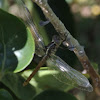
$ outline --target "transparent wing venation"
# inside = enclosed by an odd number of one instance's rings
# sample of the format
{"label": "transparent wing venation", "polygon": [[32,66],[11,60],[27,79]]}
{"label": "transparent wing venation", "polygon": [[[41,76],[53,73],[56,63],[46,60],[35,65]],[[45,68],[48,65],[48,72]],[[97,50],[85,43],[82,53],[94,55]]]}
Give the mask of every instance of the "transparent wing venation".
{"label": "transparent wing venation", "polygon": [[66,84],[68,84],[74,86],[83,90],[89,91],[89,92],[93,90],[93,89],[87,78],[79,72],[71,67],[59,57],[55,55],[52,55],[47,61],[47,65],[48,65],[50,69],[59,71],[59,74],[54,75],[55,79],[56,78],[60,81]]}
{"label": "transparent wing venation", "polygon": [[[35,40],[35,44],[36,44],[36,53],[38,56],[43,56],[45,54],[45,45],[44,45],[43,38],[40,36],[40,34],[38,33],[38,31],[33,21],[32,17],[31,17],[31,15],[26,5],[25,4],[23,0],[15,0],[17,3],[19,7],[21,12],[24,14],[24,17],[25,17],[27,24],[29,24],[27,25],[30,29]],[[29,26],[28,25],[29,25]]]}

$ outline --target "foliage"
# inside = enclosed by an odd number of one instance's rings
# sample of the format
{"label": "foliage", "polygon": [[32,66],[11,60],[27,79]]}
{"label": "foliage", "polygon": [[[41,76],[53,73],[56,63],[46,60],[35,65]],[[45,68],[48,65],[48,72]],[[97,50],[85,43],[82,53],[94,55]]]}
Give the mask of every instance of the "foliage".
{"label": "foliage", "polygon": [[[77,100],[75,97],[68,93],[65,93],[61,91],[55,90],[46,90],[48,91],[43,91],[45,92],[41,93],[34,98],[33,100],[68,100],[66,99],[71,100]],[[57,97],[57,95],[58,95],[58,96]]]}
{"label": "foliage", "polygon": [[13,100],[12,96],[10,94],[7,90],[3,89],[0,89],[0,100]]}
{"label": "foliage", "polygon": [[[21,71],[27,67],[27,66],[31,61],[33,57],[35,49],[34,42],[34,41],[30,32],[29,29],[26,29],[25,25],[16,17],[0,9],[0,42],[0,82],[7,87],[12,90],[17,97],[22,100],[26,100],[30,98],[32,98],[34,91],[35,91],[33,86],[32,88],[31,85],[26,86],[28,87],[23,88],[22,84],[24,80],[21,76],[13,73],[13,72],[17,72]],[[31,92],[28,92],[28,88],[29,90]],[[2,93],[5,91],[1,91]],[[26,97],[24,96],[26,93]]]}
{"label": "foliage", "polygon": [[[66,85],[60,82],[52,76],[53,72],[58,74],[58,72],[50,70],[47,70],[47,68],[41,69],[40,70],[30,82],[27,86],[23,87],[23,83],[28,76],[29,76],[33,69],[28,70],[24,70],[28,68],[25,67],[31,68],[29,67],[33,68],[34,63],[33,61],[31,65],[29,65],[31,62],[33,58],[35,51],[35,45],[34,40],[30,31],[24,24],[20,19],[0,9],[0,100],[49,100],[53,99],[64,100],[77,100],[74,96],[68,93],[65,92],[67,92],[73,88],[72,86]],[[62,2],[59,0],[57,6],[53,5],[53,1],[49,4],[51,5],[55,12],[63,22],[70,32],[71,32],[77,39],[79,34],[73,34],[75,33],[73,16],[70,12],[70,7],[66,4],[64,0]],[[44,16],[38,7],[34,4],[34,11],[33,13],[35,22],[40,33],[43,37],[45,44],[47,45],[49,41],[50,41],[53,34],[57,34],[57,33],[50,23],[48,26],[42,27],[38,24],[40,20],[45,20]],[[59,48],[57,54],[71,65],[75,65],[76,64],[76,60],[75,55],[71,52],[65,49],[65,50],[62,49],[62,45],[60,49]],[[82,1],[86,2],[86,0],[66,0],[66,2],[70,3],[70,4],[74,2],[80,5],[82,5]],[[100,8],[96,6],[93,6],[93,8],[91,7],[93,15],[97,15],[97,11],[95,14],[95,9]],[[78,24],[77,27],[80,27],[79,32],[80,34],[80,29],[84,27],[85,28],[86,23],[84,26],[81,22],[82,25]],[[82,40],[83,44],[88,43],[83,39],[80,38],[82,37],[79,37],[81,41]],[[98,66],[94,61],[93,66],[94,64],[96,68],[94,69],[98,70],[97,66]],[[8,5],[4,8],[4,9],[8,9]],[[67,52],[67,56],[65,56],[66,50]],[[58,7],[62,4],[61,8]],[[57,8],[59,8],[59,9],[60,10],[56,9]],[[58,10],[58,12],[56,11],[55,10]],[[16,73],[19,72],[21,73]]]}
{"label": "foliage", "polygon": [[[51,86],[51,90],[52,88],[55,89],[65,90],[67,91],[71,89],[72,87],[65,85],[64,85],[56,80],[52,75],[51,77],[51,73],[53,73],[53,71],[49,71],[43,70],[39,73],[44,73],[43,78],[40,78],[40,77],[36,75],[34,78],[36,80],[32,81],[31,86],[30,84],[25,87],[23,87],[23,82],[25,81],[23,77],[28,77],[27,70],[21,77],[21,74],[15,74],[15,72],[19,72],[26,68],[29,64],[31,61],[33,57],[35,48],[34,41],[31,34],[29,29],[25,27],[25,26],[21,20],[20,20],[16,17],[0,9],[0,35],[1,33],[0,42],[0,86],[1,84],[0,89],[1,89],[0,94],[0,100],[5,100],[6,98],[14,100],[33,100],[34,96],[47,88],[48,90]],[[67,95],[67,94],[64,93],[59,91],[59,94],[65,95],[67,99]],[[72,95],[68,95],[70,97],[68,98],[73,98]],[[48,97],[52,95],[48,93]],[[63,97],[59,95],[60,99],[61,98]],[[38,86],[36,86],[37,82],[38,84]],[[47,81],[45,84],[45,80]],[[40,75],[41,77],[43,76],[41,75]],[[36,96],[35,100],[37,98]],[[36,84],[34,84],[35,82]],[[2,89],[3,88],[5,89]]]}

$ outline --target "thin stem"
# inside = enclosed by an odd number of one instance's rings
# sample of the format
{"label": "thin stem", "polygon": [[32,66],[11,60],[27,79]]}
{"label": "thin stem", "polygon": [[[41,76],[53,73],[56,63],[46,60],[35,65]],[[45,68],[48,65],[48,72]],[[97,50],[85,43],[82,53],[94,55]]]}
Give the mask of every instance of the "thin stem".
{"label": "thin stem", "polygon": [[52,24],[56,30],[59,34],[63,41],[64,39],[65,41],[65,33],[66,35],[70,33],[68,32],[70,31],[66,30],[66,27],[64,25],[55,14],[50,7],[47,2],[47,0],[31,0],[34,2],[41,8],[43,12],[46,17]]}

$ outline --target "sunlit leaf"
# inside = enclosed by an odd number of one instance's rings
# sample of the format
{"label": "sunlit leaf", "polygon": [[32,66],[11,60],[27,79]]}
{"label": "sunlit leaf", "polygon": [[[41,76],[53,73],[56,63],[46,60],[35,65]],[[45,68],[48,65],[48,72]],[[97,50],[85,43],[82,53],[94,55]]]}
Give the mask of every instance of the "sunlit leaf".
{"label": "sunlit leaf", "polygon": [[[35,76],[34,76],[30,82],[30,84],[34,86],[37,90],[39,92],[40,92],[46,89],[51,89],[52,88],[61,90],[66,91],[67,91],[73,88],[74,87],[65,84],[56,79],[52,74],[58,74],[60,73],[54,70],[39,70]],[[32,71],[27,70],[29,71],[24,71],[22,75],[22,76],[26,78],[27,77],[31,74]]]}

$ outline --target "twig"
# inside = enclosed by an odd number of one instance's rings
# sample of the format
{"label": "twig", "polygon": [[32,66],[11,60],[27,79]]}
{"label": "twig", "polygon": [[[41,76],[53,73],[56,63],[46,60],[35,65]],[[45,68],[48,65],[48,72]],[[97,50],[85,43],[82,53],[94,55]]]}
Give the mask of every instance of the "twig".
{"label": "twig", "polygon": [[93,68],[92,65],[91,65],[89,60],[84,50],[83,45],[82,47],[79,43],[70,33],[65,27],[64,25],[54,13],[50,7],[47,2],[47,0],[31,0],[34,2],[41,8],[43,12],[47,19],[49,19],[49,20],[52,24],[56,30],[59,34],[62,39],[62,43],[64,41],[65,46],[69,47],[71,51],[75,51],[74,52],[80,61],[84,68],[85,69],[86,69],[92,79],[94,86],[98,94],[100,95],[100,78],[99,76]]}

